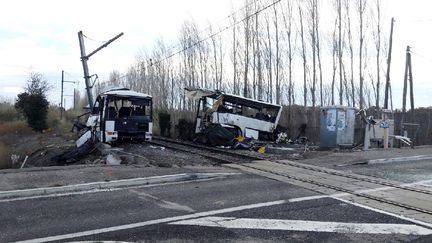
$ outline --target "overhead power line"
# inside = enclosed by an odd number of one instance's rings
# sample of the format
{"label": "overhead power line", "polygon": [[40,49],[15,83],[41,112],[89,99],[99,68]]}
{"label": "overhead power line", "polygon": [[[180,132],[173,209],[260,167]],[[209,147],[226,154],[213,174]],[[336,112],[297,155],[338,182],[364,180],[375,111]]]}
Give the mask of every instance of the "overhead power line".
{"label": "overhead power line", "polygon": [[96,42],[102,43],[106,43],[108,41],[103,41],[94,39],[89,37],[84,34],[83,35],[84,37],[89,40]]}
{"label": "overhead power line", "polygon": [[68,75],[71,79],[69,80],[77,82],[79,84],[80,83],[80,79],[78,79],[74,76],[66,71],[63,72]]}
{"label": "overhead power line", "polygon": [[[262,12],[275,5],[282,1],[283,0],[277,0],[270,4],[245,17],[244,18],[239,20],[220,30],[190,45],[176,52],[171,54],[164,58],[154,62],[151,64],[146,67],[149,67],[158,64],[167,60],[187,50],[192,48],[216,36],[229,29],[234,27],[239,24]],[[248,6],[247,4],[244,8]]]}
{"label": "overhead power line", "polygon": [[415,55],[427,61],[432,63],[432,59],[429,58],[415,52],[414,52],[411,50],[410,52]]}
{"label": "overhead power line", "polygon": [[[213,23],[211,23],[204,28],[202,30],[198,32],[198,35],[202,34],[207,31],[209,30],[218,29],[214,27],[227,20],[228,20],[233,17],[238,13],[249,7],[258,3],[265,0],[258,0],[255,2],[256,1],[251,1],[250,3],[245,5],[238,9],[232,12],[225,17]],[[176,48],[181,46],[181,44],[175,44],[168,48],[171,49],[176,49]]]}

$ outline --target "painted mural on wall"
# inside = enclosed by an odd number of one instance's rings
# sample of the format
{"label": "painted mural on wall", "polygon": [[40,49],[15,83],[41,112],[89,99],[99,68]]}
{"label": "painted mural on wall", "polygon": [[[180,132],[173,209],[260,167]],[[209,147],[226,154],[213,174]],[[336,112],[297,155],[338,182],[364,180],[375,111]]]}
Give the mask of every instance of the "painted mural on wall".
{"label": "painted mural on wall", "polygon": [[337,124],[338,130],[344,130],[346,126],[346,115],[345,111],[338,111],[338,120]]}
{"label": "painted mural on wall", "polygon": [[330,109],[329,111],[328,109],[326,116],[326,120],[327,130],[330,131],[335,131],[336,129],[336,110],[334,109]]}

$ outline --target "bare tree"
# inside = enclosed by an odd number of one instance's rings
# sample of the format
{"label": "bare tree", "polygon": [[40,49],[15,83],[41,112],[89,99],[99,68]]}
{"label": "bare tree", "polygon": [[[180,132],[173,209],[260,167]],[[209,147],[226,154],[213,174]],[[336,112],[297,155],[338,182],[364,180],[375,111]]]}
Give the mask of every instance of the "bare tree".
{"label": "bare tree", "polygon": [[354,107],[356,106],[355,97],[355,93],[354,74],[354,57],[353,44],[351,27],[350,6],[350,2],[349,0],[345,0],[344,2],[346,15],[347,24],[348,44],[350,59],[350,76],[351,90],[352,106]]}
{"label": "bare tree", "polygon": [[306,51],[304,34],[303,17],[302,9],[300,5],[299,6],[299,11],[300,31],[301,43],[302,49],[301,47],[302,52],[303,68],[303,86],[304,84],[303,95],[304,105],[305,111],[307,108],[307,79],[306,74],[307,70],[307,66]]}
{"label": "bare tree", "polygon": [[247,0],[246,3],[247,4],[245,9],[244,16],[245,14],[244,29],[245,46],[244,53],[245,62],[244,65],[244,79],[243,96],[246,97],[250,97],[250,95],[248,91],[248,82],[249,62],[249,50],[250,46],[251,30],[250,23],[251,9],[249,0]]}
{"label": "bare tree", "polygon": [[320,19],[319,10],[319,1],[315,0],[315,24],[316,44],[316,50],[318,62],[319,75],[320,93],[320,105],[323,106],[323,76],[322,72],[321,53],[320,38],[320,34],[319,29],[320,31],[319,24]]}
{"label": "bare tree", "polygon": [[[259,19],[259,15],[257,13],[255,16],[255,50],[256,62],[257,66],[255,67],[257,75],[257,90],[258,96],[256,97],[260,100],[264,98],[262,96],[263,92],[263,77],[262,72],[263,74],[262,65],[262,60],[260,43],[261,43],[260,35],[259,31],[260,31]],[[255,0],[254,5],[255,3],[255,11],[258,11],[259,7],[258,1]]]}
{"label": "bare tree", "polygon": [[366,4],[365,0],[357,0],[357,7],[359,18],[359,75],[360,95],[360,101],[359,105],[360,109],[363,108],[364,103],[363,90],[364,83],[363,70],[363,59],[364,39],[364,25],[363,27],[364,21],[364,16],[366,5]]}
{"label": "bare tree", "polygon": [[376,108],[380,108],[380,88],[381,84],[380,80],[381,76],[381,65],[380,67],[381,61],[381,56],[380,58],[381,50],[381,0],[376,0],[375,2],[376,14],[375,13],[376,19],[376,33],[375,31],[373,36],[374,36],[376,51],[376,79],[376,88],[375,92],[376,98],[376,105],[375,103]]}
{"label": "bare tree", "polygon": [[282,11],[284,22],[286,35],[286,39],[288,43],[287,53],[288,61],[288,85],[287,89],[288,103],[288,122],[290,125],[291,119],[291,111],[293,103],[294,103],[293,98],[293,91],[292,70],[292,66],[294,54],[293,50],[292,41],[292,30],[293,12],[293,8],[291,2],[292,1],[287,1],[287,6],[286,11]]}
{"label": "bare tree", "polygon": [[281,82],[280,78],[281,74],[280,73],[281,69],[280,44],[279,26],[278,23],[279,21],[277,9],[276,5],[273,5],[274,15],[274,19],[273,24],[274,22],[275,40],[275,74],[276,102],[277,104],[281,104]]}
{"label": "bare tree", "polygon": [[218,53],[218,44],[222,44],[221,43],[217,43],[217,40],[215,34],[214,36],[210,27],[210,32],[211,38],[210,38],[212,45],[213,61],[211,67],[212,65],[213,75],[213,89],[220,89],[219,84],[220,76],[219,78],[220,73],[218,73],[222,70],[219,70]]}
{"label": "bare tree", "polygon": [[267,41],[263,43],[265,43],[265,50],[266,56],[265,54],[266,60],[265,58],[268,81],[267,86],[267,101],[271,103],[273,102],[273,78],[272,61],[273,57],[272,42],[270,27],[269,15],[265,15],[266,27]]}
{"label": "bare tree", "polygon": [[338,40],[336,34],[336,32],[338,24],[338,18],[336,18],[335,21],[334,28],[332,36],[331,44],[332,52],[332,74],[331,93],[331,104],[334,105],[335,105],[335,90],[336,78],[337,62],[338,44]]}
{"label": "bare tree", "polygon": [[[199,43],[200,39],[198,28],[196,23],[192,21],[185,21],[182,26],[180,30],[180,34],[179,38],[182,50],[181,58],[184,59],[180,62],[182,63],[180,68],[182,71],[183,87],[195,87],[199,86],[197,79],[197,67],[196,65],[198,57],[197,52],[197,43]],[[188,110],[192,109],[192,103],[186,99],[184,92],[180,93],[183,103],[183,108]]]}
{"label": "bare tree", "polygon": [[340,83],[339,90],[339,104],[342,105],[343,105],[343,101],[342,99],[343,95],[343,91],[342,64],[342,19],[342,11],[341,0],[338,0],[337,4],[339,21],[338,22],[338,44],[339,64],[339,79]]}
{"label": "bare tree", "polygon": [[316,85],[317,81],[316,74],[316,25],[316,0],[309,0],[308,2],[309,14],[310,19],[309,20],[310,25],[309,30],[310,35],[311,39],[312,61],[312,81],[311,90],[312,107],[315,107],[316,103]]}

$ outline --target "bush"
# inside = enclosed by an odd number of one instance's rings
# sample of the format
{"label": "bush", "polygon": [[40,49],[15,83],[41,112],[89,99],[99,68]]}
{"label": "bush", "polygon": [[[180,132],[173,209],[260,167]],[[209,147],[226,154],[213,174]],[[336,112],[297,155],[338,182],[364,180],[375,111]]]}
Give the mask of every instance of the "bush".
{"label": "bush", "polygon": [[48,108],[49,104],[47,100],[43,94],[37,94],[39,93],[33,94],[25,92],[18,95],[17,101],[14,107],[23,114],[26,119],[29,126],[36,131],[42,131],[47,128],[47,120]]}
{"label": "bush", "polygon": [[195,133],[195,123],[187,120],[188,119],[181,118],[183,119],[179,119],[177,126],[176,124],[176,129],[178,132],[178,138],[180,138],[182,140],[192,140]]}
{"label": "bush", "polygon": [[170,136],[171,122],[171,115],[166,111],[159,111],[158,115],[159,121],[160,132],[161,136]]}
{"label": "bush", "polygon": [[36,131],[42,131],[47,128],[47,116],[49,104],[46,98],[46,93],[51,87],[48,83],[40,73],[30,73],[29,79],[27,81],[27,85],[25,88],[25,92],[18,94],[18,98],[15,104],[15,107],[18,112],[22,113],[27,121],[28,125]]}

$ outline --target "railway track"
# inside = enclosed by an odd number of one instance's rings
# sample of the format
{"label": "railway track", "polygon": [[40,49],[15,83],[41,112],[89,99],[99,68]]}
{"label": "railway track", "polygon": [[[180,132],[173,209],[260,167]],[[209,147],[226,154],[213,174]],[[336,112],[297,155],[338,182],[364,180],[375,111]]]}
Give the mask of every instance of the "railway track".
{"label": "railway track", "polygon": [[260,160],[264,157],[257,156],[253,156],[240,153],[224,149],[205,146],[189,142],[183,142],[165,138],[159,137],[153,137],[151,144],[162,146],[176,150],[200,155],[215,161],[219,163],[241,163],[250,162],[256,160]]}
{"label": "railway track", "polygon": [[[259,156],[246,155],[232,151],[204,146],[191,143],[186,143],[164,138],[155,138],[153,142],[154,144],[174,149],[197,154],[224,164],[234,164],[233,167],[251,172],[255,172],[258,174],[271,176],[272,175],[332,190],[394,206],[420,213],[430,215],[432,220],[432,205],[428,207],[427,202],[431,200],[432,191],[422,189],[409,186],[405,186],[386,180],[367,176],[357,175],[325,168],[288,161],[271,161]],[[386,191],[392,191],[396,193],[395,195],[376,195],[377,186],[384,186]],[[405,200],[397,200],[401,198]],[[253,163],[249,162],[256,161]]]}

